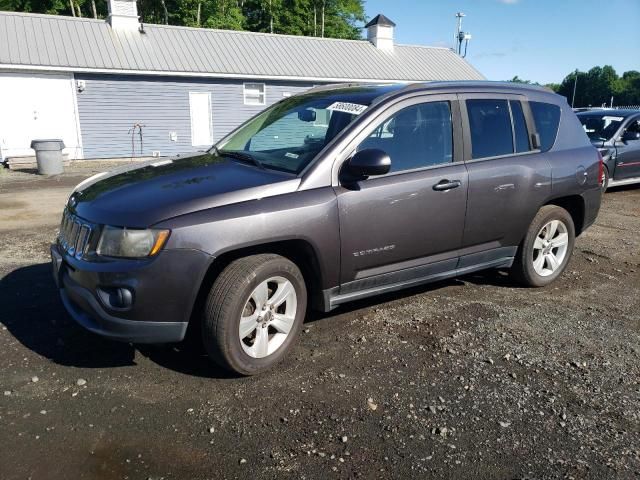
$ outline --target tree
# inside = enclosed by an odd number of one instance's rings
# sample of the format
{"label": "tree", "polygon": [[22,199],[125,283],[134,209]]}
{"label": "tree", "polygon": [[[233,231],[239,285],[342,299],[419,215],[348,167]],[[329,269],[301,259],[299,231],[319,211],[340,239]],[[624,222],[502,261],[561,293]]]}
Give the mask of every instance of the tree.
{"label": "tree", "polygon": [[614,99],[617,104],[626,105],[640,105],[640,72],[633,70],[624,73],[617,81],[614,88]]}
{"label": "tree", "polygon": [[598,106],[611,103],[612,96],[614,105],[625,105],[640,104],[640,72],[634,71],[627,71],[619,78],[612,66],[595,67],[586,72],[573,72],[565,77],[557,92],[566,97],[571,103],[576,76],[578,80],[575,98],[575,106]]}
{"label": "tree", "polygon": [[[277,33],[299,35],[357,39],[361,38],[361,23],[365,21],[364,0],[137,0],[138,10],[143,23],[164,24]],[[103,18],[107,16],[107,1],[85,0],[0,0],[0,10],[30,12]]]}

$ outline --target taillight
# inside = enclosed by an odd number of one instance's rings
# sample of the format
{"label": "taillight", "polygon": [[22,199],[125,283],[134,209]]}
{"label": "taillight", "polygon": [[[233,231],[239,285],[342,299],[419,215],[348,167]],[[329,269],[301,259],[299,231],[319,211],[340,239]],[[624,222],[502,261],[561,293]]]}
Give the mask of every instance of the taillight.
{"label": "taillight", "polygon": [[598,150],[599,166],[598,175],[599,181],[599,185],[603,187],[604,181],[604,161],[601,153]]}

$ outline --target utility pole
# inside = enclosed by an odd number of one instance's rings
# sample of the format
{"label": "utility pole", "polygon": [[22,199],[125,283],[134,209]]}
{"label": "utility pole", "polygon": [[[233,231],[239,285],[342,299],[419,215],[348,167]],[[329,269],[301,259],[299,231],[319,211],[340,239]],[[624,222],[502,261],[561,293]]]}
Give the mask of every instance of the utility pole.
{"label": "utility pole", "polygon": [[574,108],[575,98],[577,85],[578,75],[578,69],[576,69],[575,72],[574,86],[573,90],[572,101],[572,105],[571,103],[572,108]]}
{"label": "utility pole", "polygon": [[459,55],[461,51],[461,45],[460,34],[462,31],[462,20],[464,16],[465,18],[465,14],[461,12],[458,12],[454,15],[457,19],[457,28],[455,38],[455,47],[454,49]]}
{"label": "utility pole", "polygon": [[[455,50],[459,56],[460,54],[463,58],[466,57],[467,52],[468,44],[472,37],[468,32],[462,31],[462,18],[466,16],[463,12],[458,12],[454,15],[457,19],[457,28],[454,41],[455,43],[454,52]],[[462,46],[464,40],[465,44],[464,54],[462,54]]]}

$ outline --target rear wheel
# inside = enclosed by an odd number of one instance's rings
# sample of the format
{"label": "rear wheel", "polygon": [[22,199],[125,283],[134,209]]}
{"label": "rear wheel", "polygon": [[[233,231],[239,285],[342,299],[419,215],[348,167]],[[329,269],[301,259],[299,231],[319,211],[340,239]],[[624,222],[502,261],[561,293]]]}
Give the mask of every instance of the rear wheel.
{"label": "rear wheel", "polygon": [[566,268],[572,254],[575,240],[575,229],[572,217],[565,209],[551,204],[540,209],[538,213],[532,222],[524,239],[518,250],[511,272],[515,279],[526,286],[541,287],[553,282]]}
{"label": "rear wheel", "polygon": [[261,254],[243,258],[235,261],[225,268],[214,283],[206,303],[202,328],[203,342],[209,356],[223,368],[244,375],[252,375],[268,369],[283,358],[297,337],[305,316],[307,294],[303,277],[297,266],[286,258],[273,254]]}

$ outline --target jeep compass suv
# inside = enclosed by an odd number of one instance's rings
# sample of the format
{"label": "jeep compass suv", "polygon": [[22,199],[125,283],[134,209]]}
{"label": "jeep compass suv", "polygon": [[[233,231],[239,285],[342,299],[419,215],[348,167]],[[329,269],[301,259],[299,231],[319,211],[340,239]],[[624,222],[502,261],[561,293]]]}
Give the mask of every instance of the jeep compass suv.
{"label": "jeep compass suv", "polygon": [[268,369],[288,352],[300,331],[308,305],[326,312],[351,300],[490,268],[510,269],[514,279],[527,286],[542,287],[555,280],[567,267],[576,237],[594,222],[601,203],[602,160],[564,98],[540,88],[492,82],[435,82],[409,85],[358,85],[319,87],[281,101],[249,120],[205,153],[149,162],[97,175],[77,186],[65,209],[57,242],[51,248],[54,275],[66,309],[82,326],[105,337],[130,342],[181,342],[191,322],[212,359],[224,368],[247,375]]}

